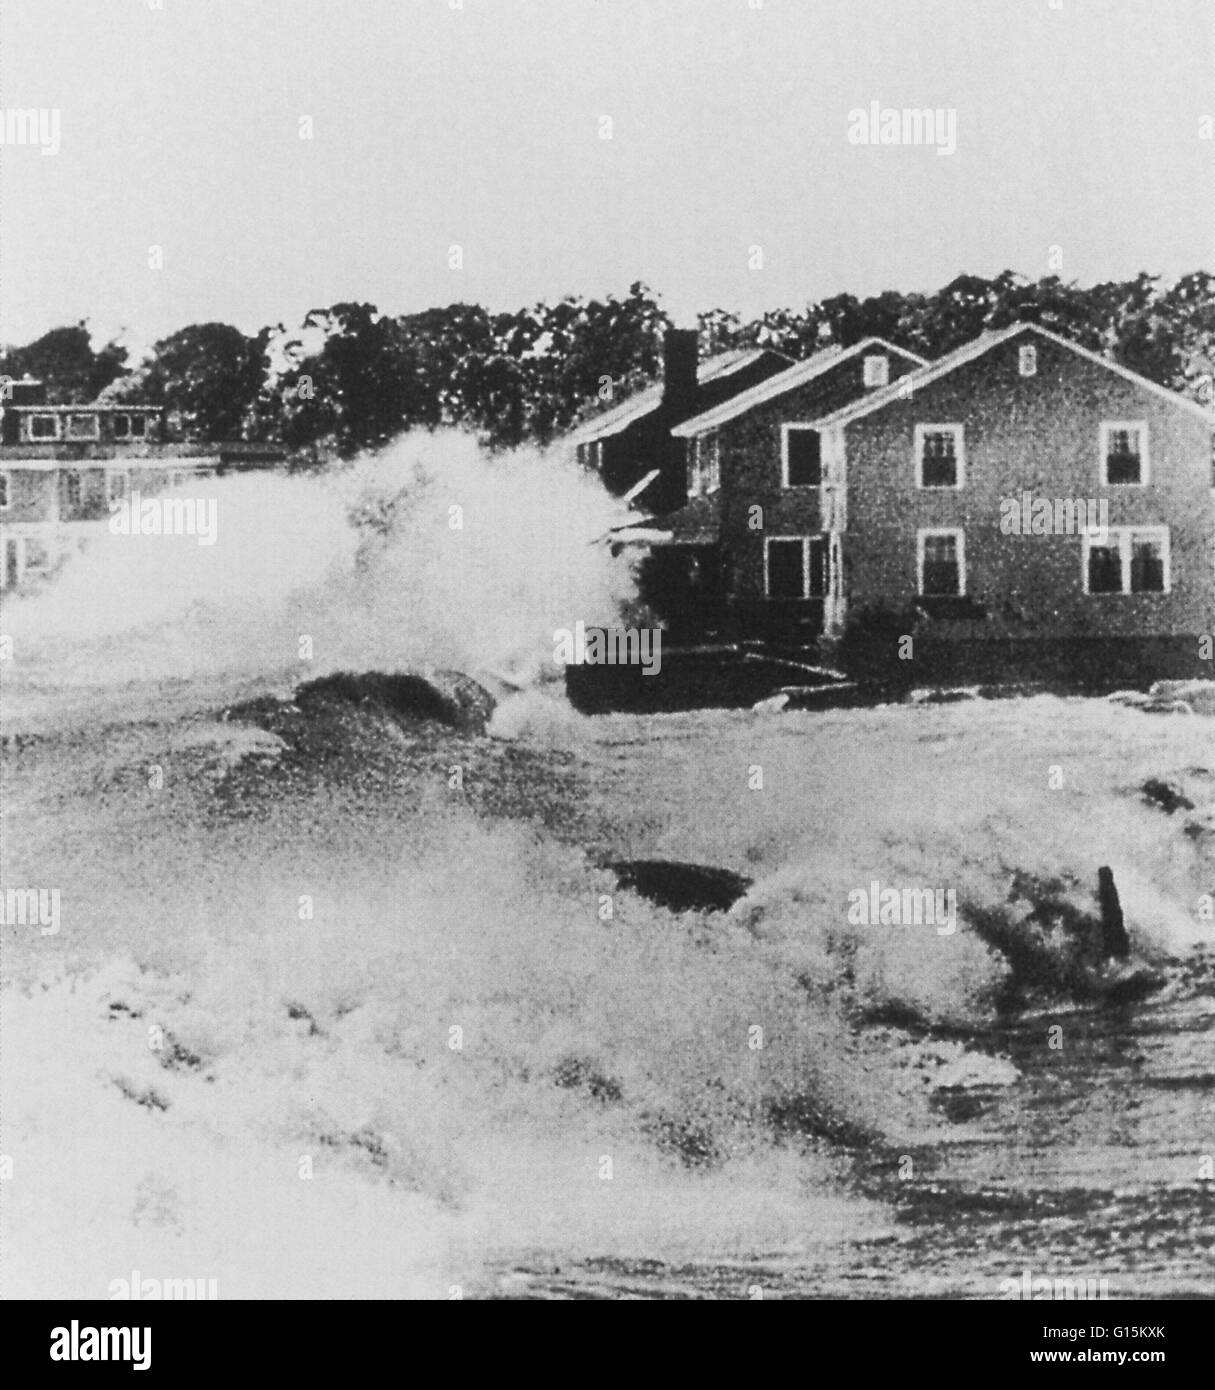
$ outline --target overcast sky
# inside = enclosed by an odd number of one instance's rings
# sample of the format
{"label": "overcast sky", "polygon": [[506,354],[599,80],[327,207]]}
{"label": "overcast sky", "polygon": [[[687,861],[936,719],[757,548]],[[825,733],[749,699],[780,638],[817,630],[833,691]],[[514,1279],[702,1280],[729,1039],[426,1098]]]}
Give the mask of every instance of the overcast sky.
{"label": "overcast sky", "polygon": [[[6,0],[0,8],[0,108],[59,109],[62,147],[51,157],[23,145],[0,146],[0,341],[18,342],[84,316],[104,335],[124,328],[141,345],[186,323],[222,318],[250,331],[340,300],[362,299],[396,313],[464,299],[503,309],[571,293],[597,295],[645,279],[681,319],[696,308],[796,306],[832,292],[935,289],[961,272],[1047,274],[1051,246],[1061,247],[1063,276],[1086,284],[1147,269],[1169,275],[1215,265],[1215,141],[1200,139],[1200,119],[1215,112],[1214,0]],[[956,151],[849,143],[849,111],[880,105],[956,111]],[[163,270],[149,268],[149,247],[163,247]],[[462,247],[463,269],[449,266],[450,246]]]}

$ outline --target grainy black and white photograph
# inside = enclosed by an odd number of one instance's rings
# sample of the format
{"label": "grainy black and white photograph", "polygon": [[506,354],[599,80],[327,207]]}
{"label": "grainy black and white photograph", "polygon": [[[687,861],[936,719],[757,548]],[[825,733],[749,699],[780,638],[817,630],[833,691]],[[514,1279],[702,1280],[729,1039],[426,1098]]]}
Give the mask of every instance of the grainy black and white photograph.
{"label": "grainy black and white photograph", "polygon": [[1102,1315],[1101,1303],[1209,1300],[1215,1280],[1215,5],[1187,0],[3,0],[0,49],[0,1296],[70,1306],[40,1358],[152,1365],[150,1310],[163,1302],[829,1300],[875,1305],[942,1300],[1041,1304],[1016,1361],[1161,1361],[1159,1315]]}

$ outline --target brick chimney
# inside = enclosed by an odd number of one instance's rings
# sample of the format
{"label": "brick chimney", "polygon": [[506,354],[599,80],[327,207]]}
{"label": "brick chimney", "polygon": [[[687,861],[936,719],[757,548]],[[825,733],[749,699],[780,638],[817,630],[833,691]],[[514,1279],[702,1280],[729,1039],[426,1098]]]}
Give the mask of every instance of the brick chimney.
{"label": "brick chimney", "polygon": [[663,408],[669,426],[680,422],[696,413],[697,399],[698,333],[697,329],[688,329],[671,327],[666,330],[663,347]]}
{"label": "brick chimney", "polygon": [[673,511],[687,502],[686,441],[672,437],[668,431],[697,413],[698,403],[697,375],[699,335],[695,328],[667,327],[663,343],[663,391],[660,418],[661,437],[654,443],[654,462],[660,470],[660,476],[645,493],[645,506],[658,514]]}

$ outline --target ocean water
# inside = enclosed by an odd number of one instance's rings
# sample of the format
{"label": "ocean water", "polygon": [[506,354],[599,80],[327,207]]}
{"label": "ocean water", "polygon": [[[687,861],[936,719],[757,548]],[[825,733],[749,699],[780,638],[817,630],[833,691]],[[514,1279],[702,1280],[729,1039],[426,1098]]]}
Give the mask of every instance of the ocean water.
{"label": "ocean water", "polygon": [[[587,541],[607,524],[603,500],[538,460],[501,461],[428,437],[327,489],[316,482],[264,478],[226,495],[240,520],[196,557],[101,547],[44,595],[0,608],[15,654],[0,672],[0,809],[5,885],[56,887],[64,907],[58,934],[0,927],[5,1148],[26,1178],[0,1212],[5,1294],[98,1297],[129,1270],[220,1279],[221,1296],[466,1297],[887,1295],[999,1297],[1006,1278],[1106,1278],[1112,1298],[1210,1292],[1212,924],[1201,903],[1215,891],[1215,750],[1210,721],[1050,697],[772,716],[746,711],[582,718],[551,681],[551,631],[600,619],[629,597],[629,576]],[[1060,988],[1022,989],[973,923],[985,914],[1021,934],[1035,893],[1079,921],[1093,918],[1097,867],[1113,866],[1137,957],[1165,978],[1159,993],[1119,1009],[1077,1004]],[[327,669],[396,670],[433,664],[475,671],[505,697],[487,734],[460,733],[351,707],[283,715],[282,735],[224,717],[233,703],[291,691]],[[755,884],[730,914],[672,913],[618,887],[604,860],[666,857],[728,868]],[[847,921],[849,893],[874,881],[957,893],[957,929],[856,927]],[[1149,778],[1169,781],[1191,805],[1169,814],[1142,793]],[[1038,936],[1046,969],[1069,945],[1054,928]],[[514,537],[556,534],[542,565]],[[347,519],[360,507],[380,518],[374,543]],[[950,1068],[993,1083],[941,1089]]]}
{"label": "ocean water", "polygon": [[[909,1298],[992,1299],[1022,1296],[1025,1277],[1074,1282],[1082,1299],[1215,1298],[1215,1188],[1210,1161],[1215,1142],[1215,952],[1200,948],[1173,970],[1158,999],[1131,1007],[1040,1014],[1000,1026],[982,1038],[982,1046],[1010,1059],[1022,1073],[1015,1085],[941,1096],[936,1103],[951,1125],[941,1138],[904,1154],[864,1148],[853,1155],[847,1182],[885,1212],[885,1226],[824,1243],[792,1223],[785,1249],[753,1251],[747,1258],[555,1260],[540,1254],[498,1269],[498,1296],[545,1298]],[[1053,1054],[1045,1043],[1051,1026],[1063,1028],[1064,1046]]]}
{"label": "ocean water", "polygon": [[[213,719],[214,686],[194,709],[152,687],[141,718],[65,719],[63,729],[10,739],[2,764],[8,880],[62,886],[65,926],[52,938],[5,928],[4,1057],[7,1144],[40,1173],[41,1201],[5,1209],[8,1285],[99,1295],[118,1249],[128,1266],[218,1277],[228,1296],[320,1296],[617,1297],[999,1296],[1007,1278],[1106,1278],[1112,1296],[1186,1296],[1210,1290],[1212,959],[1196,904],[1211,864],[1193,812],[1167,816],[1135,791],[1148,768],[1199,794],[1208,773],[1197,719],[1143,720],[1135,765],[1122,746],[1135,713],[1081,700],[867,711],[763,721],[744,713],[594,720],[529,710],[517,739],[391,728],[362,712],[320,729],[315,744],[267,758],[257,733]],[[1158,994],[1114,1009],[1031,995],[1010,1011],[994,1002],[1008,971],[971,931],[845,929],[848,883],[956,881],[973,898],[1004,873],[1000,853],[1040,876],[1095,867],[1090,835],[1115,863],[1137,952],[1166,977]],[[645,854],[724,864],[757,880],[732,914],[673,914],[618,890],[595,862]],[[1085,767],[1084,783],[1060,803],[1006,771],[1026,742]],[[267,1263],[243,1237],[248,1222],[296,1197],[301,1154],[329,1175],[280,1221],[280,1251]],[[948,828],[893,814],[964,772],[973,794]],[[952,1092],[934,1087],[944,1065],[978,1068],[978,1084]],[[93,1210],[84,1242],[56,1238],[63,1212]],[[892,812],[876,817],[860,770],[883,784]],[[833,754],[843,740],[870,753],[851,767]],[[1016,1079],[984,1086],[985,1069],[1012,1065]],[[458,798],[446,789],[453,763],[470,772]],[[778,770],[758,793],[746,775],[756,765]],[[152,1022],[172,1040],[165,1052],[147,1049]],[[772,1118],[792,1105],[806,1120],[788,1127]],[[80,1160],[66,1171],[51,1156],[67,1148]]]}

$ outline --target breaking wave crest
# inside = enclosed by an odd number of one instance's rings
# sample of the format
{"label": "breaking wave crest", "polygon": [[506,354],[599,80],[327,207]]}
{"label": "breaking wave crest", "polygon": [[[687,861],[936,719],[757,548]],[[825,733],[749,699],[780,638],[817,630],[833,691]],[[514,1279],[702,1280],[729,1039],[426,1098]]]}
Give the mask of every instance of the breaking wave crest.
{"label": "breaking wave crest", "polygon": [[321,475],[246,474],[184,483],[173,496],[213,499],[217,505],[215,544],[200,544],[200,537],[100,534],[41,592],[5,601],[4,630],[15,642],[9,685],[18,704],[23,673],[36,681],[40,698],[54,685],[82,686],[179,679],[301,680],[342,669],[391,671],[429,665],[500,674],[517,684],[530,684],[551,668],[554,632],[577,621],[610,623],[633,592],[628,566],[592,542],[620,519],[619,506],[595,479],[559,454],[524,450],[493,456],[461,432],[408,434],[380,453]]}

